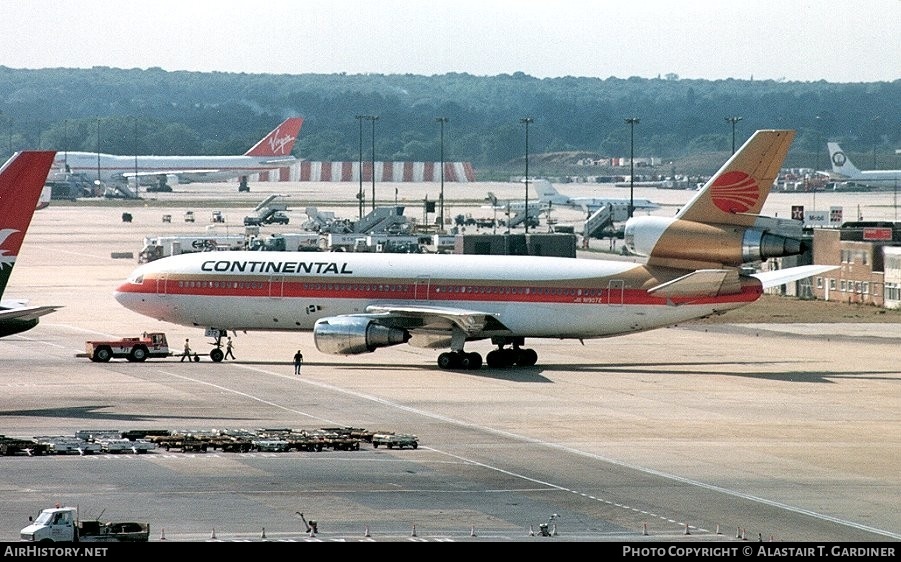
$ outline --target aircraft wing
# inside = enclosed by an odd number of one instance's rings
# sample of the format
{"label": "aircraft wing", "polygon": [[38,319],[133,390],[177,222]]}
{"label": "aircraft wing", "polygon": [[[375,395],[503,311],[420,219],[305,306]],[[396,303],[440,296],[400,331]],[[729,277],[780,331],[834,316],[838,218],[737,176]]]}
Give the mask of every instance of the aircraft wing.
{"label": "aircraft wing", "polygon": [[452,331],[454,326],[460,329],[468,336],[474,336],[486,330],[495,331],[509,330],[494,315],[480,311],[449,307],[415,306],[408,305],[380,304],[367,307],[368,314],[356,315],[368,317],[378,321],[383,324],[407,329],[411,331],[420,330],[432,332]]}
{"label": "aircraft wing", "polygon": [[162,170],[142,172],[125,172],[120,175],[125,178],[142,177],[155,177],[163,175],[173,175],[178,176],[184,174],[197,174],[199,175],[216,173],[220,171],[219,169],[202,169],[190,170],[181,169],[177,170]]}
{"label": "aircraft wing", "polygon": [[260,162],[262,165],[283,166],[287,166],[297,162],[297,158],[293,157],[287,157],[283,158],[277,158],[267,159]]}
{"label": "aircraft wing", "polygon": [[45,315],[54,312],[62,306],[26,306],[0,310],[0,322],[7,320],[20,320],[24,321],[33,320]]}
{"label": "aircraft wing", "polygon": [[841,266],[833,265],[805,265],[790,268],[756,273],[751,275],[761,281],[764,289],[785,284],[839,268]]}

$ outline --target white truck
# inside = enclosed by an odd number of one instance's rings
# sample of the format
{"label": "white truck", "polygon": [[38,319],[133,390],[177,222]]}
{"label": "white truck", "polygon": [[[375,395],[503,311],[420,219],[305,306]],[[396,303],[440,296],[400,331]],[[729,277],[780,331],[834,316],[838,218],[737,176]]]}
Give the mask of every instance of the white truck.
{"label": "white truck", "polygon": [[20,531],[20,540],[30,542],[149,542],[150,523],[129,521],[121,522],[102,522],[98,519],[83,521],[79,519],[77,507],[57,507],[42,510],[36,519],[29,518],[30,524]]}
{"label": "white truck", "polygon": [[153,236],[144,238],[144,246],[138,255],[138,263],[145,263],[165,257],[187,253],[222,250],[240,250],[245,248],[246,242],[246,237],[244,233],[234,234],[221,234],[213,232],[208,233],[165,236]]}

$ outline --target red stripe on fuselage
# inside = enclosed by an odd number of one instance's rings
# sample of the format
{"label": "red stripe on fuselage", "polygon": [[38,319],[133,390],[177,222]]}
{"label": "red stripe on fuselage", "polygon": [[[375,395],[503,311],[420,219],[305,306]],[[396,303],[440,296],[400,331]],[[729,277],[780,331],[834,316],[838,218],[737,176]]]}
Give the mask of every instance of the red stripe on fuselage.
{"label": "red stripe on fuselage", "polygon": [[759,285],[747,284],[740,293],[710,297],[654,297],[642,289],[615,289],[587,287],[555,287],[525,286],[517,287],[490,285],[440,283],[432,282],[418,285],[407,282],[390,282],[382,280],[348,282],[283,280],[279,281],[236,279],[225,276],[213,278],[206,276],[198,278],[172,276],[164,281],[145,277],[142,285],[127,283],[118,288],[118,292],[129,293],[160,294],[199,297],[271,297],[317,299],[362,299],[376,301],[443,303],[449,301],[478,303],[489,302],[626,305],[653,305],[668,306],[686,304],[748,303],[756,301],[763,292]]}

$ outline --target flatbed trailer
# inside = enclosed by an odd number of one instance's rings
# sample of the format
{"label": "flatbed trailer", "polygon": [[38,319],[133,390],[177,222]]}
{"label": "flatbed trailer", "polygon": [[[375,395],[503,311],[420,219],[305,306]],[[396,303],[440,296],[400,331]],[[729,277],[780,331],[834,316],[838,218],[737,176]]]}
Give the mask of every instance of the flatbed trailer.
{"label": "flatbed trailer", "polygon": [[29,456],[39,456],[49,453],[49,446],[29,439],[21,439],[9,437],[0,434],[0,455],[7,456],[22,454]]}
{"label": "flatbed trailer", "polygon": [[377,432],[373,435],[372,442],[373,448],[378,448],[381,444],[390,449],[397,448],[402,449],[408,447],[414,449],[418,449],[418,436],[410,434],[399,434],[392,432]]}

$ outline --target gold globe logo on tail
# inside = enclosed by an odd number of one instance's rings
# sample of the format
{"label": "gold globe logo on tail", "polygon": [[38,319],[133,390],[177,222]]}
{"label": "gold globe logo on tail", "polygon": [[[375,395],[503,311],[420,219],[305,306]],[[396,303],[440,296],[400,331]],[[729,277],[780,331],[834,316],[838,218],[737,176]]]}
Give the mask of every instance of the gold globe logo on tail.
{"label": "gold globe logo on tail", "polygon": [[759,199],[760,195],[759,187],[755,179],[744,172],[732,171],[724,174],[717,178],[710,189],[710,196],[715,206],[726,213],[743,213],[754,207]]}

